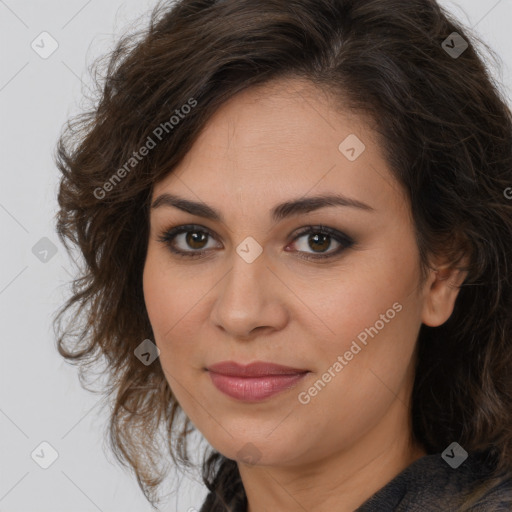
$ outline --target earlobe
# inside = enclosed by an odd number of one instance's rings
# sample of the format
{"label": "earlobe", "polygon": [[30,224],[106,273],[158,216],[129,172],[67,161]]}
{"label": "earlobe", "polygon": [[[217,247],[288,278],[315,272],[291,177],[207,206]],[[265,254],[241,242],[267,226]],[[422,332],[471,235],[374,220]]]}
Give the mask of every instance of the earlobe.
{"label": "earlobe", "polygon": [[[449,266],[433,268],[429,277],[425,284],[425,295],[422,313],[422,323],[431,327],[436,327],[445,323],[451,317],[459,290],[467,275],[467,271],[462,270]],[[464,259],[462,266],[466,263]]]}

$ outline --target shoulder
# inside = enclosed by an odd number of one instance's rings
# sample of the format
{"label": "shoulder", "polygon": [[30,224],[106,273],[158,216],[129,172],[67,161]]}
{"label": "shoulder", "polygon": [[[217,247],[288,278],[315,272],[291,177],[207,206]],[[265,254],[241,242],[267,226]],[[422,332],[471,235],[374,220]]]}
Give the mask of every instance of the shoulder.
{"label": "shoulder", "polygon": [[512,512],[512,480],[510,475],[505,480],[495,481],[491,476],[490,469],[481,462],[478,458],[471,455],[460,465],[453,467],[442,458],[441,453],[421,457],[405,469],[358,508],[356,512],[375,512],[392,511],[396,512],[451,511],[456,511],[471,496],[475,497],[471,505],[463,510],[470,512]]}
{"label": "shoulder", "polygon": [[493,479],[481,482],[480,485],[482,488],[482,494],[470,510],[470,512],[508,512],[512,511],[512,477],[502,479],[501,481]]}

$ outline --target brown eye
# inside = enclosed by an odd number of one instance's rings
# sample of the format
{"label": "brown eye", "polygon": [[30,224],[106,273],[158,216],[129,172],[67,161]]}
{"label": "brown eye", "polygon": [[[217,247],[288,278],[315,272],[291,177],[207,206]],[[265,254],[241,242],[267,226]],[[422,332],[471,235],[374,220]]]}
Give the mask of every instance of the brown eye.
{"label": "brown eye", "polygon": [[[334,257],[340,254],[340,253],[354,244],[353,240],[342,232],[323,226],[315,227],[311,226],[299,233],[294,239],[294,243],[298,248],[298,252],[305,254],[299,257],[305,259],[318,259]],[[334,251],[327,251],[332,247],[333,240],[338,246]],[[297,243],[301,238],[305,238],[305,242]]]}
{"label": "brown eye", "polygon": [[315,251],[318,250],[321,252],[325,252],[330,247],[331,243],[331,238],[329,235],[321,234],[317,234],[313,235],[308,235],[308,246]]}
{"label": "brown eye", "polygon": [[[307,260],[319,260],[325,258],[333,258],[354,244],[353,240],[343,233],[325,226],[309,226],[296,236],[293,241],[293,245],[299,245],[299,250],[293,251],[299,253],[298,257]],[[166,244],[171,252],[181,257],[195,258],[204,257],[212,247],[207,247],[210,239],[215,240],[214,236],[205,228],[193,225],[182,225],[166,231],[157,239]],[[335,250],[330,250],[333,243],[338,244]],[[306,238],[305,242],[297,243],[301,238]]]}
{"label": "brown eye", "polygon": [[195,231],[189,231],[185,233],[185,241],[187,245],[191,248],[196,249],[203,249],[205,240],[207,240],[208,234],[203,232]]}
{"label": "brown eye", "polygon": [[208,248],[207,244],[212,236],[206,229],[191,225],[186,225],[173,228],[166,231],[157,239],[166,244],[172,253],[189,257],[202,257]]}

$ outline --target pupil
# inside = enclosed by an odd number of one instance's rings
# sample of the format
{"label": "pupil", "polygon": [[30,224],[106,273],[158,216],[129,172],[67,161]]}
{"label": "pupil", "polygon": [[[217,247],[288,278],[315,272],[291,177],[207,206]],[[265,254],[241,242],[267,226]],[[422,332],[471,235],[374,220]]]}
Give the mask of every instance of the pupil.
{"label": "pupil", "polygon": [[[203,243],[206,237],[206,233],[190,232],[188,232],[187,235],[186,240],[188,244],[194,248],[202,248],[194,246],[194,244],[203,241]],[[202,237],[202,240],[198,240],[201,239]]]}
{"label": "pupil", "polygon": [[[328,239],[329,235],[321,234],[317,234],[310,236],[310,242],[313,238],[317,244],[319,237],[322,237],[323,239],[323,245],[326,247],[321,247],[318,245],[316,245],[316,248],[319,248],[324,250],[328,249],[328,248],[330,244],[329,243],[325,244],[326,240]],[[311,246],[311,243],[310,246],[313,249],[315,249],[315,247]]]}

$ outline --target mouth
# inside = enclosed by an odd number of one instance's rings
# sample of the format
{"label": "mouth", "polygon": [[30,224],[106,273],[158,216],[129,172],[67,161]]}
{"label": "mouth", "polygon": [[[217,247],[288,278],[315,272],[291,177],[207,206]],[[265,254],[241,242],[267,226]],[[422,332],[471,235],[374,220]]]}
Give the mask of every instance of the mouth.
{"label": "mouth", "polygon": [[248,402],[255,402],[267,399],[283,391],[294,387],[308,374],[310,370],[296,368],[264,362],[256,362],[245,366],[232,361],[224,361],[210,366],[206,368],[214,385],[218,390],[236,400]]}

